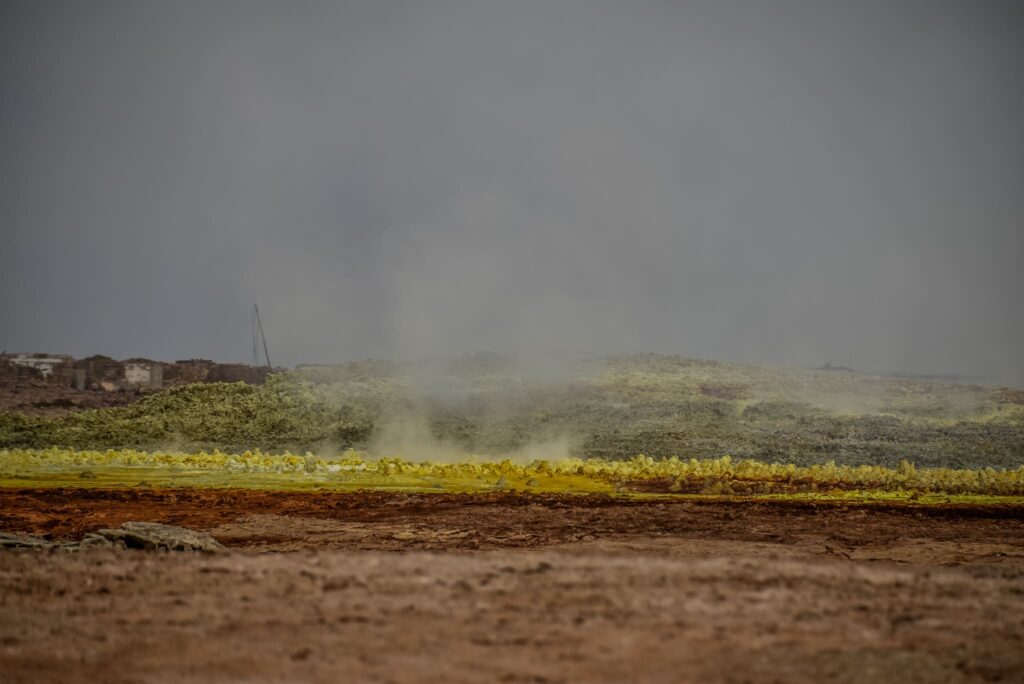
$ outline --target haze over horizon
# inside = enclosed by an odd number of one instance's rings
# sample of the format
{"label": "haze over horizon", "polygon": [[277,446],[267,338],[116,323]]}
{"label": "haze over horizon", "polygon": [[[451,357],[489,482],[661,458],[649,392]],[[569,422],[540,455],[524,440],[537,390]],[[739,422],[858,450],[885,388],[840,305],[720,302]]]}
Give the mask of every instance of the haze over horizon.
{"label": "haze over horizon", "polygon": [[750,363],[851,366],[866,370],[970,375],[1024,387],[1024,78],[1024,5],[1010,2],[256,2],[226,1],[158,3],[6,0],[0,8],[0,350],[248,361],[251,305],[258,301],[275,365],[492,351],[662,352]]}

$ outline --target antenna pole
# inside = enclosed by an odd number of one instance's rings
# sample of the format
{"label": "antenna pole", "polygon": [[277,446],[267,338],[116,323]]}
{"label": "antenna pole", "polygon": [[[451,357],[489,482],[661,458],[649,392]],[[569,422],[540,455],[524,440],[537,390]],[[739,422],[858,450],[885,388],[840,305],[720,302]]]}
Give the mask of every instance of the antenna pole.
{"label": "antenna pole", "polygon": [[[254,304],[254,313],[255,323],[259,331],[259,335],[261,339],[267,367],[272,367],[269,356],[266,339],[261,320],[260,314],[258,309],[258,305]],[[255,335],[254,338],[254,358],[256,354],[255,349]]]}
{"label": "antenna pole", "polygon": [[257,333],[257,311],[255,303],[254,305],[251,322],[252,342],[252,360],[251,365],[255,367],[258,362]]}

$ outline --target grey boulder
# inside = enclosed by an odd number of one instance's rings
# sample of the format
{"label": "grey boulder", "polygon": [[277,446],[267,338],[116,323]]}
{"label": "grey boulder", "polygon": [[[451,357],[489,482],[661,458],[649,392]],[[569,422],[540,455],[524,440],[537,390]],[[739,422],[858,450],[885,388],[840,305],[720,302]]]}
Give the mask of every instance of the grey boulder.
{"label": "grey boulder", "polygon": [[99,530],[97,534],[116,544],[122,543],[127,547],[147,550],[196,551],[211,553],[225,550],[224,546],[217,541],[209,534],[180,527],[150,522],[124,522],[120,528]]}
{"label": "grey boulder", "polygon": [[44,539],[27,535],[21,535],[0,531],[0,549],[47,549],[52,548],[54,544]]}
{"label": "grey boulder", "polygon": [[224,551],[225,547],[207,533],[169,525],[147,522],[127,522],[115,529],[103,529],[85,535],[81,540],[56,543],[37,537],[0,531],[0,549],[15,549],[58,550],[66,552],[75,552],[91,549],[102,549],[125,548],[166,551],[194,551],[210,553]]}

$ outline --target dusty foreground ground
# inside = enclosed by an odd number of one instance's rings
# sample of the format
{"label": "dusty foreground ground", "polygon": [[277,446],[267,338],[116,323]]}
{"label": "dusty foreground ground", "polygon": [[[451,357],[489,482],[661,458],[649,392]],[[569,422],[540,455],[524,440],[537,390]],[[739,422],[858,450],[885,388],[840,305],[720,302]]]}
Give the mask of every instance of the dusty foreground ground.
{"label": "dusty foreground ground", "polygon": [[78,553],[10,551],[0,553],[0,682],[343,682],[708,682],[911,682],[1024,681],[1024,513],[1020,509],[976,508],[929,510],[717,502],[635,503],[602,498],[199,491],[0,490],[0,529],[69,539],[128,520],[149,520],[208,530],[232,550],[216,556],[100,550]]}

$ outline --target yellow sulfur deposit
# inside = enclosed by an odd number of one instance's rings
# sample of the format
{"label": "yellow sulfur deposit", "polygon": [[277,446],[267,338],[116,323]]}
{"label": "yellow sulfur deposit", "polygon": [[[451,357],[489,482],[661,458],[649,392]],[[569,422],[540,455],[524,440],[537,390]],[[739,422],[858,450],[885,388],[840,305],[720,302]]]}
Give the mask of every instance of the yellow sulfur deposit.
{"label": "yellow sulfur deposit", "polygon": [[571,458],[554,461],[521,462],[485,460],[470,456],[460,463],[410,462],[397,457],[374,459],[352,450],[335,457],[254,451],[232,454],[218,451],[187,453],[117,450],[95,451],[52,448],[36,450],[0,450],[0,486],[193,486],[298,489],[323,488],[344,490],[371,489],[472,492],[507,491],[574,493],[602,493],[625,496],[660,495],[827,497],[836,498],[904,498],[923,501],[948,501],[951,496],[966,500],[981,497],[1024,497],[1024,466],[1011,470],[972,470],[917,468],[905,462],[895,469],[872,466],[843,466],[830,463],[806,467],[724,458],[701,460],[672,458],[658,461],[644,456],[619,461]]}

